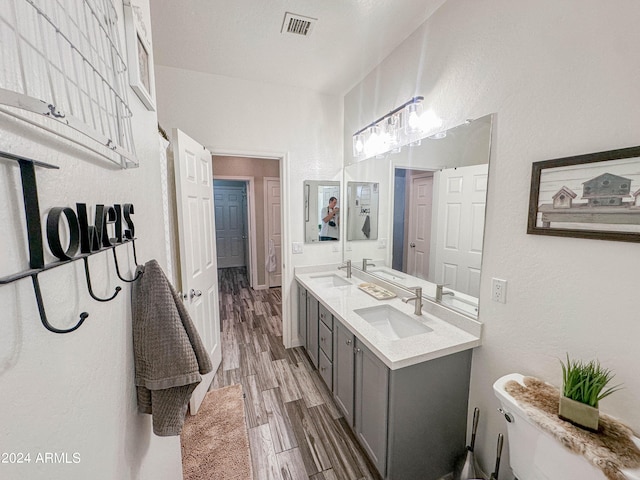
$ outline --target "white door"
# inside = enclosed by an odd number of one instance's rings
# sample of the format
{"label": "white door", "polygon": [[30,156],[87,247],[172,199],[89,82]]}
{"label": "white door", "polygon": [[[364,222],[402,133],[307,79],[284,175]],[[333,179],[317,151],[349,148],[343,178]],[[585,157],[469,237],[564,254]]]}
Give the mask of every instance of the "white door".
{"label": "white door", "polygon": [[477,297],[479,296],[480,275],[484,226],[484,218],[488,172],[488,164],[442,170],[436,174],[438,185],[437,232],[435,268],[436,282],[447,285],[452,289]]}
{"label": "white door", "polygon": [[409,227],[407,243],[407,273],[423,279],[427,279],[429,274],[429,262],[431,238],[432,209],[433,201],[433,173],[416,176],[411,177],[409,201]]}
{"label": "white door", "polygon": [[179,235],[182,292],[187,295],[185,304],[212,359],[213,371],[205,376],[192,395],[190,403],[191,415],[196,413],[221,362],[220,327],[218,304],[217,269],[213,207],[212,166],[211,153],[178,129],[174,129],[173,136],[175,143],[175,159],[176,195]]}
{"label": "white door", "polygon": [[244,186],[225,186],[215,185],[214,190],[215,224],[216,230],[216,247],[218,268],[241,267],[246,265],[245,252],[245,222],[246,210],[244,206]]}
{"label": "white door", "polygon": [[251,275],[252,273],[250,252],[251,246],[249,235],[249,225],[248,216],[249,218],[247,185],[246,182],[243,188],[242,200],[243,222],[243,236],[244,260],[244,264],[246,267],[246,272],[249,285],[252,285]]}
{"label": "white door", "polygon": [[282,274],[281,247],[282,243],[281,226],[281,205],[280,182],[279,178],[265,177],[265,208],[266,212],[265,217],[267,224],[265,229],[266,235],[266,258],[268,258],[270,241],[272,241],[275,249],[276,261],[276,269],[272,272],[266,272],[268,287],[274,287],[281,286],[282,282]]}

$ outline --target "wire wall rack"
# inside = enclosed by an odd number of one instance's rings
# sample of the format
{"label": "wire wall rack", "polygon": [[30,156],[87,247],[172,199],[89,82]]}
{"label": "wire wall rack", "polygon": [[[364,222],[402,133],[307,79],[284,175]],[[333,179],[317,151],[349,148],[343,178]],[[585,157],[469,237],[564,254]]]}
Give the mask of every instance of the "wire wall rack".
{"label": "wire wall rack", "polygon": [[79,145],[125,168],[138,166],[133,138],[131,121],[132,115],[128,100],[127,56],[121,46],[117,12],[111,0],[3,0],[0,9],[0,55],[3,60],[0,66],[0,112],[12,116]]}

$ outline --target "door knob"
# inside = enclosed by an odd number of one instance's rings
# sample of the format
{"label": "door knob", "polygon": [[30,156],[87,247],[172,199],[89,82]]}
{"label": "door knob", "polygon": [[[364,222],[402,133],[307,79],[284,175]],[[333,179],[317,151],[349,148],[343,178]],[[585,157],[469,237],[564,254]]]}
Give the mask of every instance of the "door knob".
{"label": "door knob", "polygon": [[353,342],[349,339],[347,340],[346,341],[346,345],[351,345],[352,343]]}
{"label": "door knob", "polygon": [[191,289],[189,293],[189,298],[192,299],[195,297],[200,297],[202,294],[203,293],[199,290]]}
{"label": "door knob", "polygon": [[415,243],[412,242],[408,245],[412,248],[415,248]]}

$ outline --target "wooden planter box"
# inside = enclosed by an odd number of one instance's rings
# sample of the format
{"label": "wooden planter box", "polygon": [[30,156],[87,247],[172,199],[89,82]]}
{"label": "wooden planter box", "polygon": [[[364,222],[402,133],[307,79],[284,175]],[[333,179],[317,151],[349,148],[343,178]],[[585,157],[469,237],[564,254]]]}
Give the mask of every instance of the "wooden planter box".
{"label": "wooden planter box", "polygon": [[586,404],[567,398],[569,397],[560,396],[559,409],[559,417],[576,425],[592,431],[598,431],[599,410]]}

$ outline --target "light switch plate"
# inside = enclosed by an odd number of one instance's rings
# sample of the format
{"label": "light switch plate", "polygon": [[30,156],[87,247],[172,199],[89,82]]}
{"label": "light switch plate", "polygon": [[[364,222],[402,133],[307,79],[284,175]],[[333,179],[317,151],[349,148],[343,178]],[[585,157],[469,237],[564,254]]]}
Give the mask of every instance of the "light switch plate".
{"label": "light switch plate", "polygon": [[300,242],[292,242],[292,253],[295,254],[302,254],[303,252],[303,244]]}

